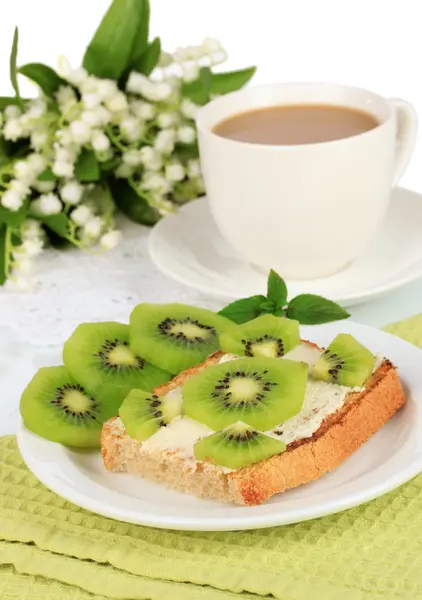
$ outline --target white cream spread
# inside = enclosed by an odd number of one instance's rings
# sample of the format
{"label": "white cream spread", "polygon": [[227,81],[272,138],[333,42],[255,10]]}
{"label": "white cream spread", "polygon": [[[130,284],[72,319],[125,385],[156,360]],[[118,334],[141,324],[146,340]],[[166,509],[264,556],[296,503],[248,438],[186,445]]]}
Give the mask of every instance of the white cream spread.
{"label": "white cream spread", "polygon": [[[309,378],[301,411],[295,416],[289,419],[272,430],[265,433],[288,444],[312,436],[319,428],[324,419],[338,410],[343,404],[348,393],[361,391],[365,388],[355,388],[319,381]],[[214,432],[206,426],[185,416],[174,418],[169,425],[161,428],[147,440],[143,442],[143,448],[153,450],[171,451],[188,461],[194,461],[193,445],[198,439],[209,435]],[[285,355],[287,359],[306,362],[310,367],[314,365],[321,353],[319,349],[308,344],[301,344]],[[181,388],[175,388],[169,392],[168,396],[181,399],[182,393]],[[236,355],[226,354],[218,361],[221,363],[240,358]],[[383,359],[381,355],[376,355],[376,369],[382,363]],[[229,472],[230,468],[222,470]]]}

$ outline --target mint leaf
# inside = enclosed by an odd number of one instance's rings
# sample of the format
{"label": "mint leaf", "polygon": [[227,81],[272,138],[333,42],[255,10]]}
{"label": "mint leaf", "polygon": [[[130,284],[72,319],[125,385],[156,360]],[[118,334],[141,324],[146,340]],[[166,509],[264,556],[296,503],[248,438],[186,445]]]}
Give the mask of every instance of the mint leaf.
{"label": "mint leaf", "polygon": [[272,314],[276,309],[276,307],[275,303],[267,298],[261,303],[260,308],[261,308],[263,312]]}
{"label": "mint leaf", "polygon": [[83,66],[89,73],[98,77],[118,80],[130,67],[133,60],[137,60],[144,51],[147,44],[148,29],[145,25],[145,8],[148,0],[113,0],[107,12],[103,18],[97,30],[84,55]]}
{"label": "mint leaf", "polygon": [[251,320],[257,317],[264,312],[261,308],[261,304],[267,299],[262,295],[258,295],[238,300],[233,302],[217,313],[229,319],[238,324],[241,324]]}
{"label": "mint leaf", "polygon": [[53,97],[55,93],[61,85],[67,83],[50,67],[40,63],[30,63],[19,68],[19,72],[36,83],[47,96]]}
{"label": "mint leaf", "polygon": [[301,294],[292,299],[288,304],[287,313],[288,318],[297,320],[302,324],[308,325],[325,323],[348,318],[351,315],[339,305],[318,295],[308,294]]}
{"label": "mint leaf", "polygon": [[287,288],[286,284],[282,278],[275,271],[271,269],[268,279],[267,288],[267,296],[269,300],[273,302],[276,308],[283,308],[287,301]]}
{"label": "mint leaf", "polygon": [[212,73],[211,90],[211,94],[225,94],[239,89],[245,85],[254,75],[256,71],[256,67],[255,66],[236,71],[217,73]]}
{"label": "mint leaf", "polygon": [[78,158],[75,167],[75,174],[77,179],[81,182],[91,182],[98,181],[101,176],[101,172],[99,163],[93,151],[85,149],[83,149]]}
{"label": "mint leaf", "polygon": [[12,86],[15,92],[17,103],[23,110],[24,107],[23,102],[21,98],[18,85],[17,74],[17,60],[18,44],[19,34],[18,29],[16,26],[15,28],[10,58],[10,78]]}

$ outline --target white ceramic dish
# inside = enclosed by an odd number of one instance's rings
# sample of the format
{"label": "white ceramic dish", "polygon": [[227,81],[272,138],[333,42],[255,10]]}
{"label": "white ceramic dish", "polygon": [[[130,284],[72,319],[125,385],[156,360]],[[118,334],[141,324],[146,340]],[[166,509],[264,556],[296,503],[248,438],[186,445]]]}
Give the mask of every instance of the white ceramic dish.
{"label": "white ceramic dish", "polygon": [[[267,275],[250,264],[223,240],[210,213],[207,199],[203,197],[183,207],[179,212],[164,219],[155,226],[150,234],[149,249],[152,260],[161,271],[180,282],[203,292],[232,300],[265,292]],[[344,305],[349,306],[378,297],[422,277],[422,195],[402,188],[396,188],[382,229],[363,255],[344,270],[332,276],[314,280],[288,281],[290,297],[303,293],[315,293],[329,298]]]}
{"label": "white ceramic dish", "polygon": [[[407,395],[407,404],[389,423],[352,456],[333,472],[312,483],[276,496],[264,505],[253,507],[228,505],[215,501],[198,499],[172,491],[126,474],[110,474],[104,470],[99,453],[73,450],[43,439],[21,427],[18,436],[18,443],[23,457],[30,470],[49,488],[64,498],[90,511],[115,519],[160,528],[191,530],[236,530],[269,527],[302,521],[341,511],[373,499],[404,483],[422,470],[422,351],[399,339],[380,331],[351,322],[339,322],[331,324],[302,328],[302,336],[325,346],[340,332],[349,332],[375,352],[381,352],[397,364]],[[46,353],[43,360],[50,362],[54,357]],[[2,392],[7,395],[7,386]]]}

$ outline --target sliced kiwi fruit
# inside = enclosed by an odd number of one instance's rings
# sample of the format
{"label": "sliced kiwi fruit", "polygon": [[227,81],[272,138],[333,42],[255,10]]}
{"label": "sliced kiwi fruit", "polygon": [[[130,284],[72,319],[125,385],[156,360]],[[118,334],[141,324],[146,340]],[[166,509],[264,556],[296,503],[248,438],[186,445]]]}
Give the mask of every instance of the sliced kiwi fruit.
{"label": "sliced kiwi fruit", "polygon": [[210,354],[219,349],[219,334],[233,324],[230,320],[205,309],[175,303],[173,304],[139,304],[133,311],[130,318],[130,342],[132,350],[143,357],[152,364],[158,365],[174,374],[178,374],[183,370],[196,365],[201,362]]}
{"label": "sliced kiwi fruit", "polygon": [[143,389],[148,392],[171,379],[170,373],[150,364],[142,357],[134,353],[129,346],[129,325],[114,322],[100,322],[96,323],[85,323],[78,326],[70,338],[65,342],[63,350],[63,361],[71,373],[83,386],[105,402],[111,411],[109,417],[116,415],[121,404],[128,393],[135,388]]}
{"label": "sliced kiwi fruit", "polygon": [[128,433],[132,438],[143,441],[147,439],[161,428],[167,426],[173,419],[181,414],[182,399],[180,395],[172,395],[161,397],[155,394],[150,394],[143,391],[133,389],[125,399],[119,410],[119,415]]}
{"label": "sliced kiwi fruit", "polygon": [[350,334],[339,334],[327,348],[323,352],[314,366],[312,372],[313,377],[324,381],[352,387],[357,386],[362,386],[365,382],[372,374],[375,362],[375,357],[366,347],[361,344]]}
{"label": "sliced kiwi fruit", "polygon": [[244,422],[251,426],[261,430],[271,429],[299,412],[303,403],[308,373],[308,365],[300,362],[261,357],[239,359],[212,366],[193,376],[184,385],[182,390],[184,412],[190,417],[206,425],[214,430],[219,430],[238,421]]}
{"label": "sliced kiwi fruit", "polygon": [[248,357],[259,356],[277,358],[281,358],[300,343],[299,324],[297,321],[267,314],[258,317],[241,325],[234,325],[220,335],[220,344],[221,348],[224,352]]}
{"label": "sliced kiwi fruit", "polygon": [[24,391],[20,403],[20,411],[26,428],[49,440],[69,446],[84,447],[99,447],[103,421],[105,421],[109,412],[107,405],[100,397],[93,396],[72,376],[67,368],[63,366],[42,368],[37,372]]}
{"label": "sliced kiwi fruit", "polygon": [[194,455],[197,460],[209,462],[233,469],[241,468],[264,460],[274,455],[282,453],[285,449],[286,445],[281,441],[268,436],[241,422],[238,422],[218,432],[197,441],[194,446]]}

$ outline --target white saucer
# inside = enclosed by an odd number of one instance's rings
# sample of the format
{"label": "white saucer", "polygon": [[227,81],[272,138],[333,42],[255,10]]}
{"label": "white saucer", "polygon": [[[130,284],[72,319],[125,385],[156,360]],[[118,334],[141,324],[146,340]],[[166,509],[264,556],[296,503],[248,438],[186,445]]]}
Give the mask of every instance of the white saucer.
{"label": "white saucer", "polygon": [[[349,321],[301,328],[301,336],[325,347],[339,332],[350,333],[374,352],[387,356],[397,365],[407,396],[407,405],[364,445],[335,470],[314,482],[275,496],[264,505],[249,507],[225,504],[217,501],[200,499],[173,491],[128,474],[109,473],[104,469],[99,451],[70,449],[37,436],[21,426],[18,435],[19,448],[28,467],[41,482],[57,494],[83,508],[114,519],[153,527],[202,531],[251,529],[292,523],[332,514],[368,501],[390,491],[422,471],[422,351],[406,342],[386,333]],[[17,405],[18,399],[14,397],[16,388],[13,376],[1,378],[3,394],[10,409],[10,403]],[[32,361],[34,367],[59,362],[61,355],[59,347],[55,355],[50,351],[42,355],[35,353]],[[19,358],[17,362],[22,369],[26,363]]]}
{"label": "white saucer", "polygon": [[[208,294],[213,294],[224,298],[233,299],[264,293],[266,288],[266,276],[251,265],[223,240],[210,213],[206,196],[184,206],[177,214],[167,217],[158,223],[151,232],[149,243],[150,254],[157,267],[168,276]],[[352,305],[386,293],[422,277],[422,195],[403,188],[397,188],[394,192],[389,211],[381,232],[362,256],[340,273],[319,280],[288,281],[290,297],[303,293],[319,294],[346,305]]]}

